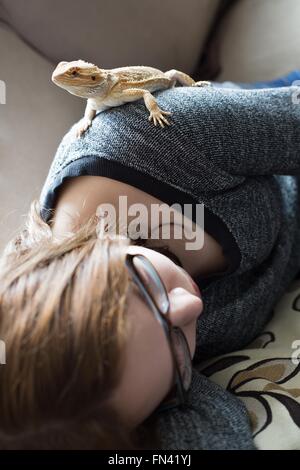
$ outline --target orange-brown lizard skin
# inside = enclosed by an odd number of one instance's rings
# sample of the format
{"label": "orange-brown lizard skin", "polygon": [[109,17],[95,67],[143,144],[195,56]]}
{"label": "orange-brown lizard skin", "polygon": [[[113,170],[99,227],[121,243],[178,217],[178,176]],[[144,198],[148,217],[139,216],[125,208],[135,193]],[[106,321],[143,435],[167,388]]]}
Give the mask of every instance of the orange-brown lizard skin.
{"label": "orange-brown lizard skin", "polygon": [[159,123],[163,128],[165,124],[170,125],[165,115],[170,115],[171,113],[160,109],[154,97],[151,92],[164,89],[171,88],[178,82],[184,86],[205,86],[210,85],[210,82],[202,81],[196,82],[188,75],[180,71],[174,70],[163,72],[155,68],[144,66],[131,66],[112,69],[101,69],[95,65],[81,60],[69,62],[60,62],[57,66],[52,75],[52,81],[57,85],[65,89],[72,94],[87,99],[87,104],[83,119],[77,124],[76,134],[78,138],[92,125],[92,121],[97,112],[103,111],[112,107],[121,105],[127,102],[134,101],[143,98],[145,105],[149,112],[149,121],[153,120],[155,126]]}

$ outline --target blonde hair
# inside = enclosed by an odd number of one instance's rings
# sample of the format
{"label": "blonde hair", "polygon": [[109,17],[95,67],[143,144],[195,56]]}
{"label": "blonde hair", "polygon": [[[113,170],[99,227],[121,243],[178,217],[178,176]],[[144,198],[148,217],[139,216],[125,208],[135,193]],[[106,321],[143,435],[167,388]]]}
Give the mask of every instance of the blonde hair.
{"label": "blonde hair", "polygon": [[54,239],[50,226],[41,219],[39,203],[36,199],[31,205],[25,224],[25,228],[8,243],[0,259],[0,339],[5,341],[7,363],[0,366],[0,449],[129,449],[148,448],[139,442],[138,432],[127,433],[115,412],[105,406],[105,400],[118,382],[123,365],[122,360],[125,342],[128,334],[125,311],[130,279],[124,262],[126,250],[129,240],[122,238],[98,238],[96,231],[97,217],[93,217],[74,233],[68,233],[63,240]]}

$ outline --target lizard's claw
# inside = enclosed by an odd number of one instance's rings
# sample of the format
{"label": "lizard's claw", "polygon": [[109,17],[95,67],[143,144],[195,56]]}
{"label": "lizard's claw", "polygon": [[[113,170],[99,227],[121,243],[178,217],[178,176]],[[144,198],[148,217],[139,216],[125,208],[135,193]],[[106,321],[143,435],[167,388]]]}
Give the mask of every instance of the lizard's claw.
{"label": "lizard's claw", "polygon": [[92,120],[85,118],[83,118],[78,124],[76,128],[76,137],[79,138],[80,138],[85,131],[91,126],[92,122]]}
{"label": "lizard's claw", "polygon": [[196,82],[191,86],[198,87],[212,86],[212,83],[209,81],[199,81],[197,82]]}
{"label": "lizard's claw", "polygon": [[165,122],[167,125],[171,125],[170,124],[166,118],[165,119],[164,115],[169,115],[173,113],[165,111],[164,111],[159,108],[155,108],[157,109],[152,110],[148,119],[150,122],[153,118],[154,125],[156,126],[158,121],[161,127],[165,127],[164,124]]}

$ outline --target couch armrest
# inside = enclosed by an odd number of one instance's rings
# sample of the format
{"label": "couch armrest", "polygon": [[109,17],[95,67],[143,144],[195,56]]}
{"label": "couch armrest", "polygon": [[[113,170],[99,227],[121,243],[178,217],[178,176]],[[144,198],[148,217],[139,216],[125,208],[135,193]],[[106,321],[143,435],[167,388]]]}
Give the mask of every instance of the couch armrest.
{"label": "couch armrest", "polygon": [[222,71],[218,79],[223,80],[244,81],[267,80],[286,73],[294,69],[300,68],[300,39],[299,30],[300,4],[299,0],[239,0],[224,19],[217,36],[220,49],[220,63]]}
{"label": "couch armrest", "polygon": [[0,78],[6,85],[6,104],[0,103],[0,152],[1,156],[0,169],[0,251],[4,244],[15,232],[22,221],[22,214],[26,213],[32,199],[38,196],[47,173],[55,151],[63,133],[83,114],[85,105],[83,101],[63,91],[51,83],[50,78],[53,66],[29,47],[7,27],[0,26],[0,53],[1,63]]}
{"label": "couch armrest", "polygon": [[103,68],[112,68],[130,65],[148,65],[165,70],[177,68],[189,73],[194,70],[220,0],[143,0],[112,0],[108,1],[98,0],[90,0],[86,2],[79,0],[2,0],[5,11],[5,20],[29,43],[54,62],[75,60],[79,58],[93,62]]}

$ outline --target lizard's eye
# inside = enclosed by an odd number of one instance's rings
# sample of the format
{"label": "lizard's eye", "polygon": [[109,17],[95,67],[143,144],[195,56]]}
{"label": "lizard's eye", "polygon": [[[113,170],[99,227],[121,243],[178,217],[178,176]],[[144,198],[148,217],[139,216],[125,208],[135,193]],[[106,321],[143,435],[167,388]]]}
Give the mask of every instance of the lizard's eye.
{"label": "lizard's eye", "polygon": [[96,77],[95,76],[91,76],[91,78],[94,82],[96,79]]}
{"label": "lizard's eye", "polygon": [[78,73],[75,69],[72,73],[73,76],[77,76],[78,74]]}

